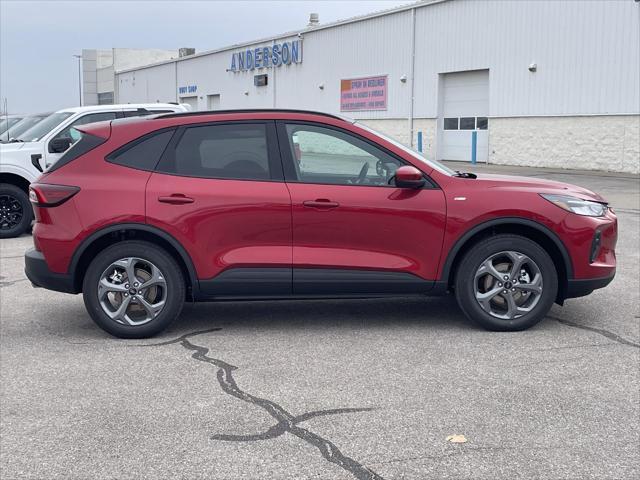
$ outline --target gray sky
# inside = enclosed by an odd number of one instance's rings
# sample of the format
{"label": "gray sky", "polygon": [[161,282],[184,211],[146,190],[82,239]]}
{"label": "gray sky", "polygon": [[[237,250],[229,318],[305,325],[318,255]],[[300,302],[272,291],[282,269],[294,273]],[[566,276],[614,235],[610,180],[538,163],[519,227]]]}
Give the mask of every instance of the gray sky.
{"label": "gray sky", "polygon": [[11,113],[30,113],[57,109],[78,105],[77,60],[71,56],[80,53],[83,48],[109,49],[115,47],[142,48],[164,48],[195,47],[198,52],[302,28],[307,25],[309,12],[318,12],[322,23],[411,3],[411,0],[309,1],[162,1],[158,0],[136,1],[53,1],[0,0],[0,99],[8,98],[8,108]]}

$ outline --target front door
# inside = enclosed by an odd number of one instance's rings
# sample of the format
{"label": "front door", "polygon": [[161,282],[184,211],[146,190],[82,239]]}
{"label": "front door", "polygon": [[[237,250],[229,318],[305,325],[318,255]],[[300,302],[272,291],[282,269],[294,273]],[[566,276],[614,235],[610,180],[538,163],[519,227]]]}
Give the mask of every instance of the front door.
{"label": "front door", "polygon": [[237,296],[275,296],[291,294],[291,268],[292,254],[291,207],[289,194],[283,179],[273,122],[237,122],[223,124],[215,123],[182,127],[176,132],[149,181],[146,190],[146,210],[147,222],[169,233],[185,247],[194,263],[201,291],[211,297]]}
{"label": "front door", "polygon": [[348,131],[311,124],[282,122],[278,126],[280,143],[292,205],[293,231],[293,281],[295,294],[372,294],[423,293],[428,291],[436,277],[444,230],[445,204],[443,192],[433,184],[418,190],[396,188],[393,184],[394,171],[405,162]]}

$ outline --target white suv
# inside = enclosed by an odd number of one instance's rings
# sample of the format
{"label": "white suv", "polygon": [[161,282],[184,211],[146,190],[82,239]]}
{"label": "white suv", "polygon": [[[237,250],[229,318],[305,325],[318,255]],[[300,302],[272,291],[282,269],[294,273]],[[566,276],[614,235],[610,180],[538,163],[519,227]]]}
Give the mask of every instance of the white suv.
{"label": "white suv", "polygon": [[128,117],[174,112],[184,112],[189,110],[188,106],[173,104],[152,103],[147,104],[105,105],[69,108],[54,112],[9,143],[0,144],[0,238],[9,238],[19,236],[29,228],[33,217],[33,212],[28,197],[28,187],[44,170],[57,161],[63,154],[79,137],[73,127],[90,123]]}

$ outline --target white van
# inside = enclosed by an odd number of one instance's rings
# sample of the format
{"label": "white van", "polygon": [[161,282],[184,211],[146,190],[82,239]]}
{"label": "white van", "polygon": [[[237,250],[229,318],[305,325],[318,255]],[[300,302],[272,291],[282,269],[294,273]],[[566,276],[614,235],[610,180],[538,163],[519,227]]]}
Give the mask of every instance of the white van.
{"label": "white van", "polygon": [[28,187],[44,170],[57,161],[63,154],[78,138],[78,134],[72,127],[90,123],[128,117],[188,111],[188,106],[173,104],[152,103],[147,104],[104,105],[68,108],[53,113],[8,143],[0,144],[0,238],[8,238],[18,236],[27,230],[31,224],[33,213],[28,197]]}

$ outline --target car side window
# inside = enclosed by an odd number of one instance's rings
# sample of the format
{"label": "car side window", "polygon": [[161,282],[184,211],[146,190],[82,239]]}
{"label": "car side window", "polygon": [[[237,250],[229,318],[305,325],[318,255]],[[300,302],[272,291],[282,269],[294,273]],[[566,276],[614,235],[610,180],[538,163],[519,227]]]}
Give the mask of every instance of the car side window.
{"label": "car side window", "polygon": [[206,178],[234,179],[245,180],[270,180],[270,175],[266,125],[262,124],[226,124],[224,125],[210,125],[187,127],[173,150],[165,154],[157,167],[157,171],[173,174]]}
{"label": "car side window", "polygon": [[85,115],[77,119],[57,134],[52,140],[63,138],[69,138],[73,144],[80,139],[80,133],[74,129],[74,127],[91,123],[110,120],[114,120],[116,117],[116,112],[109,111],[111,112],[98,112]]}
{"label": "car side window", "polygon": [[297,178],[300,183],[312,183],[346,185],[388,186],[390,181],[398,167],[402,165],[400,161],[378,148],[354,136],[339,130],[312,125],[300,124],[287,124],[286,129]]}
{"label": "car side window", "polygon": [[129,143],[110,154],[107,158],[109,162],[136,169],[153,171],[155,167],[166,148],[173,135],[175,130],[173,129],[160,132],[155,132]]}

